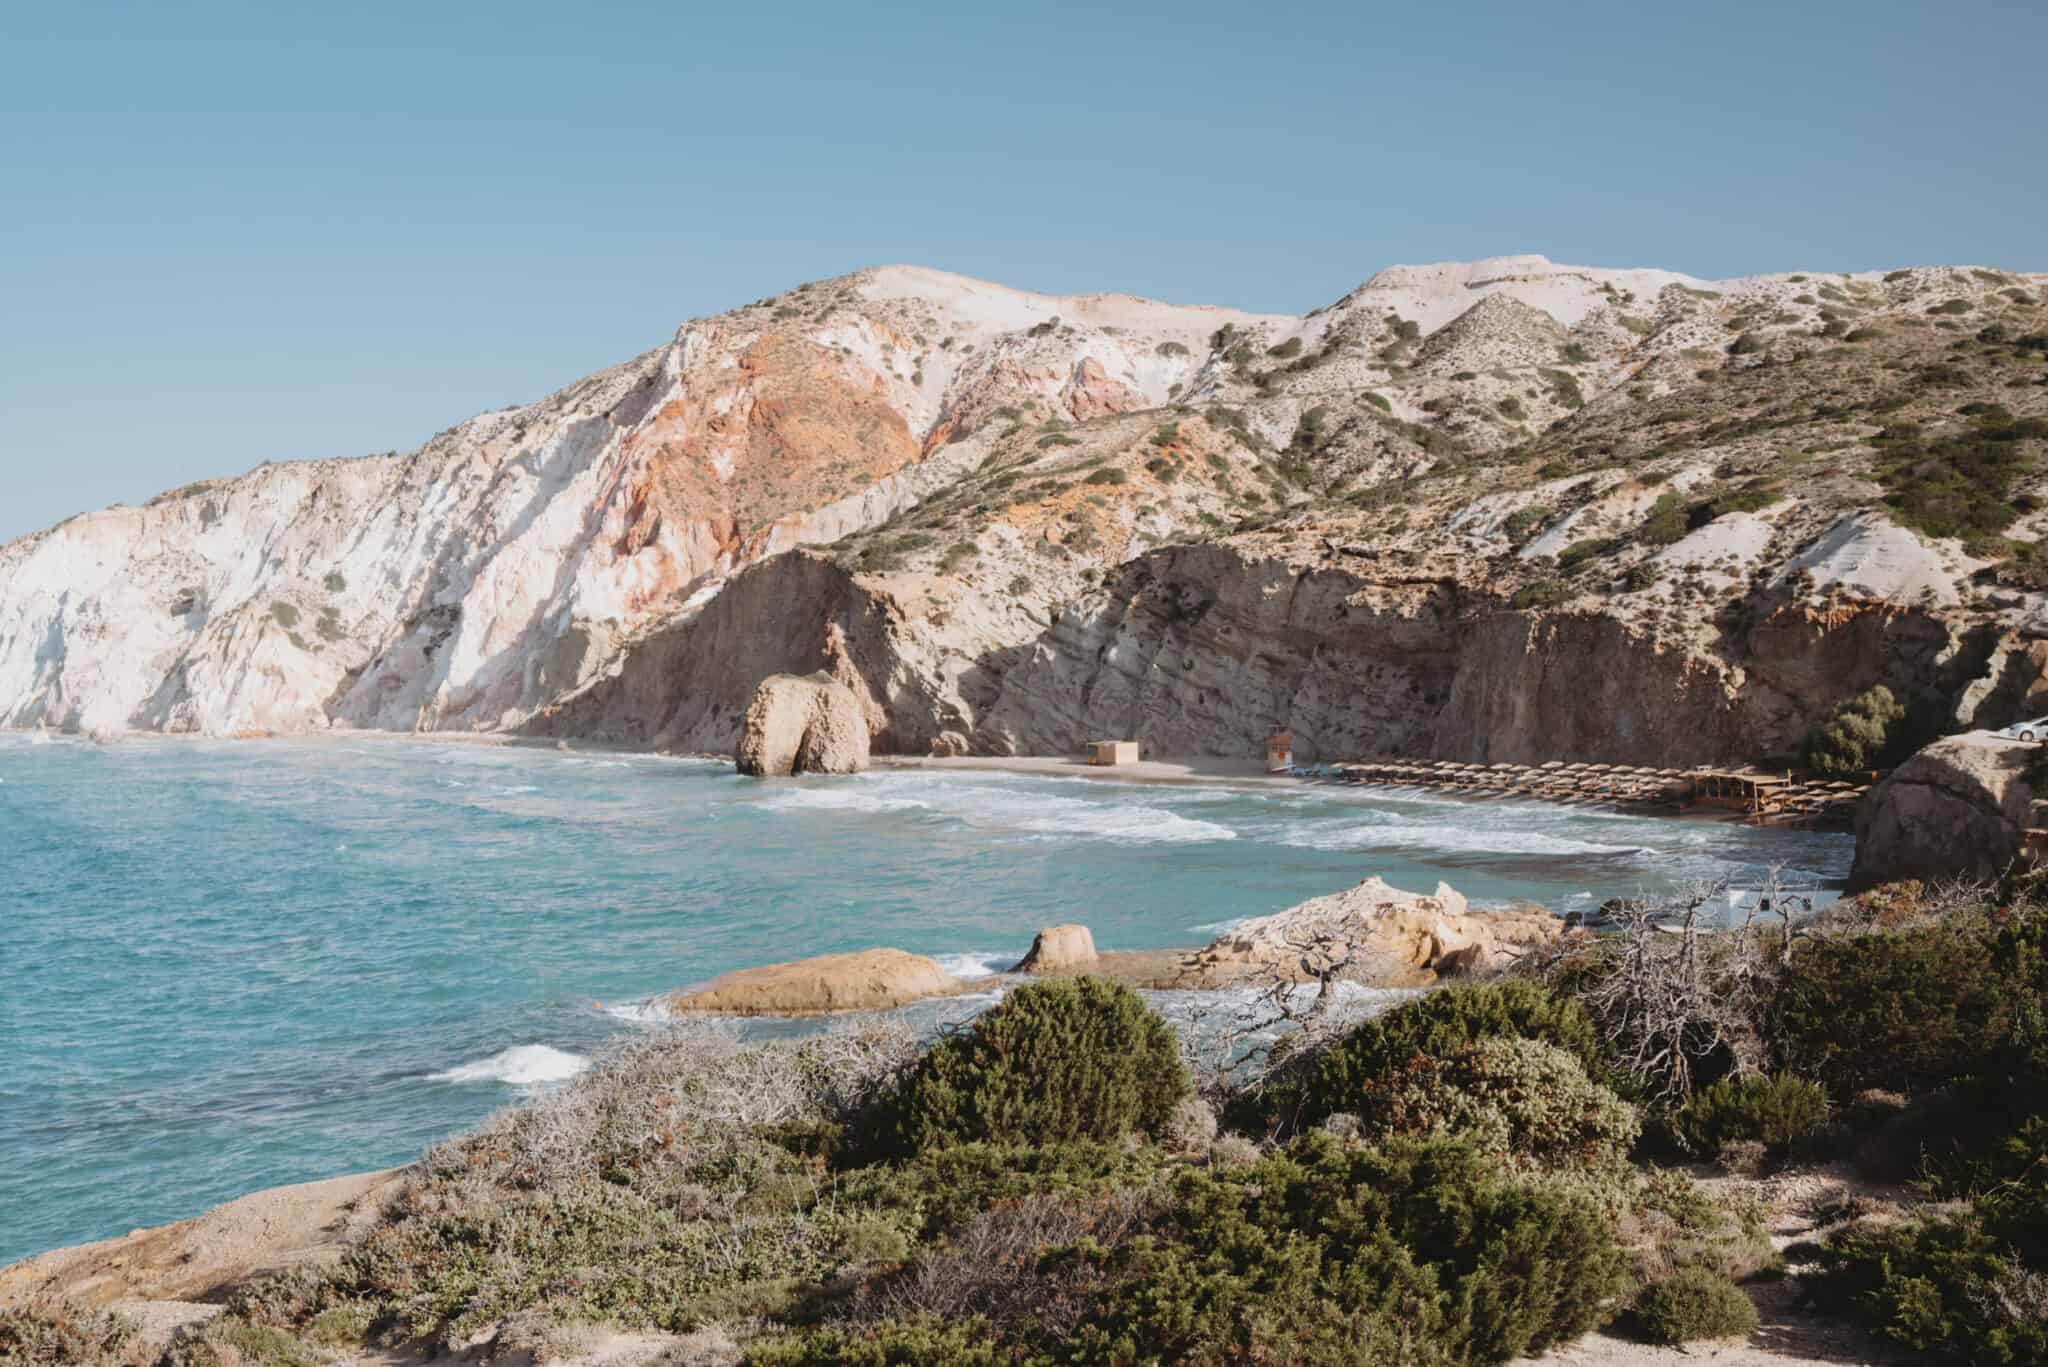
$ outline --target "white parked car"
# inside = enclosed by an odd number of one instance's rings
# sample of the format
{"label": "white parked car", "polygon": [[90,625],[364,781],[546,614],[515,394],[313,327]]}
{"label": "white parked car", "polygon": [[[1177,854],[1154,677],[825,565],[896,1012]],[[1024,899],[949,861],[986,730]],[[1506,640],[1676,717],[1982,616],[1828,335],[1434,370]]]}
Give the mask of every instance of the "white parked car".
{"label": "white parked car", "polygon": [[2029,721],[2016,722],[1994,733],[2001,737],[2028,742],[2048,740],[2048,717]]}

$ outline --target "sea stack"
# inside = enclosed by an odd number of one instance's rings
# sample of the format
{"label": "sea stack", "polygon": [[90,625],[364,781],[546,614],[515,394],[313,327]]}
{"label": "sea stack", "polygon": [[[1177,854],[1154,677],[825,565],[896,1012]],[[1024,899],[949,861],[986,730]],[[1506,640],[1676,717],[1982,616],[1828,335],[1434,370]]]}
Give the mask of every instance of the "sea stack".
{"label": "sea stack", "polygon": [[849,687],[821,673],[808,676],[772,675],[758,685],[745,717],[735,760],[740,773],[763,777],[810,773],[847,774],[866,770],[871,747],[867,722],[860,701]]}

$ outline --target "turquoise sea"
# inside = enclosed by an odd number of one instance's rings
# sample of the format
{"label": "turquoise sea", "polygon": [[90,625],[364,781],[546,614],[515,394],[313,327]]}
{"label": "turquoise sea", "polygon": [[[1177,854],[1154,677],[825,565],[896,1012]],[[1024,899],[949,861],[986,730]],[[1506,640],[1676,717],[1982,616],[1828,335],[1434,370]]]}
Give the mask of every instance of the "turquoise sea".
{"label": "turquoise sea", "polygon": [[647,1026],[649,997],[736,967],[879,944],[926,952],[972,974],[1019,956],[1038,926],[1080,920],[1111,950],[1202,943],[1232,920],[1273,911],[1375,874],[1421,891],[1444,879],[1477,901],[1530,897],[1559,910],[1775,861],[1839,881],[1851,856],[1850,838],[1329,787],[1166,787],[980,772],[897,771],[837,779],[754,782],[710,762],[512,747],[355,739],[246,743],[162,740],[105,745],[0,734],[0,1260],[190,1215],[244,1191],[393,1164],[573,1071],[610,1037]]}

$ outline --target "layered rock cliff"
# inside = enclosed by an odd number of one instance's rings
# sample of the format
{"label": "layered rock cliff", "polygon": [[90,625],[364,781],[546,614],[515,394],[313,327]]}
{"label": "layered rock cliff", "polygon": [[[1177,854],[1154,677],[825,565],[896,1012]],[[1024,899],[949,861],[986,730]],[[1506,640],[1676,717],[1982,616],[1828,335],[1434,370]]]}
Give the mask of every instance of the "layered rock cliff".
{"label": "layered rock cliff", "polygon": [[1311,760],[1392,751],[1477,759],[1680,763],[1782,756],[1839,699],[1882,681],[1939,725],[1998,724],[2048,692],[2048,575],[2036,554],[2048,437],[2048,280],[1962,267],[1708,282],[1663,272],[1588,270],[1524,257],[1384,271],[1332,306],[1295,319],[1105,297],[1055,298],[899,267],[824,282],[683,328],[669,345],[529,407],[476,418],[409,455],[274,467],[83,518],[0,550],[0,724],[222,731],[352,727],[501,729],[687,749],[729,749],[759,679],[832,668],[864,701],[877,751],[1059,752],[1100,734],[1140,736],[1155,753],[1251,753],[1280,725]]}

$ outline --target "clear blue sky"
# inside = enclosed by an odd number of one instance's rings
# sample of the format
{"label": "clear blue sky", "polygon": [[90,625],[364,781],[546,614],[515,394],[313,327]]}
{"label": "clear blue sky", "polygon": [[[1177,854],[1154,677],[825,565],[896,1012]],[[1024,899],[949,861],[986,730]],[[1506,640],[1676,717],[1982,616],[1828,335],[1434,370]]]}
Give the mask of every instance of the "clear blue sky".
{"label": "clear blue sky", "polygon": [[1576,263],[1665,266],[1707,276],[1955,261],[2048,270],[2048,115],[2041,103],[2048,6],[2016,3],[1598,4],[993,5],[182,4],[10,6],[0,42],[0,540],[93,507],[272,460],[407,448],[471,412],[524,400],[665,340],[678,324],[813,279],[890,261],[929,264],[1045,291],[1122,290],[1175,300],[1296,311],[1335,299],[1381,265],[1533,251]]}

